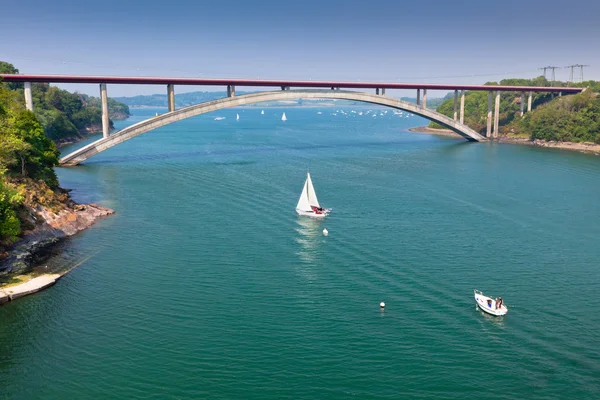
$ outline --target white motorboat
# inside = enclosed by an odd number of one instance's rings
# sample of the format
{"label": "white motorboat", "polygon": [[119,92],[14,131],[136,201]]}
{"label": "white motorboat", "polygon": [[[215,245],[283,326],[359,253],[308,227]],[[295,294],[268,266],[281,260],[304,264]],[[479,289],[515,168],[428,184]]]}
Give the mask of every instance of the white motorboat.
{"label": "white motorboat", "polygon": [[501,297],[494,299],[484,295],[480,290],[474,290],[474,297],[477,304],[479,308],[485,312],[495,316],[502,316],[506,315],[508,310],[506,306],[505,306]]}
{"label": "white motorboat", "polygon": [[308,216],[317,218],[321,218],[325,217],[329,213],[331,209],[326,209],[321,207],[319,203],[311,180],[310,173],[307,172],[307,177],[301,194],[296,207],[296,212],[301,216]]}

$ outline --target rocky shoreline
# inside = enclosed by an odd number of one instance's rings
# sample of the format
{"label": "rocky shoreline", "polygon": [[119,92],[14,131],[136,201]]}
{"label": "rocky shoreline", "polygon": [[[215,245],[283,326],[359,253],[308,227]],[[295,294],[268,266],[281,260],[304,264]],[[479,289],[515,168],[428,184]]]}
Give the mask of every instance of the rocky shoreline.
{"label": "rocky shoreline", "polygon": [[80,204],[72,203],[57,213],[41,206],[33,210],[34,214],[43,219],[34,229],[26,233],[21,240],[6,249],[0,261],[0,277],[22,273],[32,270],[37,264],[44,261],[49,255],[50,250],[59,242],[91,226],[98,220],[106,216],[114,214],[113,210],[94,204]]}
{"label": "rocky shoreline", "polygon": [[[587,142],[583,143],[568,142],[546,141],[538,139],[532,140],[528,138],[506,136],[502,136],[494,140],[500,143],[505,143],[525,145],[574,151],[589,153],[600,155],[600,144],[590,143]],[[437,129],[425,126],[421,127],[410,128],[409,131],[414,132],[430,134],[460,138],[460,136],[452,131],[447,129]]]}
{"label": "rocky shoreline", "polygon": [[589,153],[600,155],[600,145],[598,144],[585,142],[583,143],[568,142],[550,141],[546,141],[537,139],[533,140],[526,138],[504,136],[497,139],[498,142],[505,143],[527,145],[540,147],[551,148]]}

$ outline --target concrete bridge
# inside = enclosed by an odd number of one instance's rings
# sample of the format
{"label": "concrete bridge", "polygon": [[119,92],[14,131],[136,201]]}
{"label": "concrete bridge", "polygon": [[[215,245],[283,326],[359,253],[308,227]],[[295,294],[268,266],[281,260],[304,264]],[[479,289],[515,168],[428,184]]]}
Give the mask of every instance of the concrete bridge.
{"label": "concrete bridge", "polygon": [[[470,141],[481,141],[498,136],[498,128],[501,91],[521,92],[521,115],[524,114],[525,95],[528,91],[527,112],[531,111],[533,92],[568,93],[577,93],[586,89],[576,88],[468,85],[364,82],[252,80],[244,79],[205,79],[183,78],[141,77],[35,75],[0,74],[0,81],[24,83],[25,102],[28,109],[33,110],[31,82],[70,83],[100,83],[102,112],[103,138],[61,158],[60,165],[76,165],[99,153],[127,140],[165,125],[197,115],[222,109],[270,101],[306,98],[338,99],[359,101],[404,110],[431,120],[450,129]],[[166,85],[168,97],[168,112],[110,134],[108,108],[107,83],[116,84],[139,84]],[[174,84],[180,85],[227,86],[227,97],[176,110]],[[481,91],[488,91],[488,110],[486,135],[482,136],[464,124],[464,103],[466,90]],[[452,119],[427,107],[427,89],[434,90],[454,91],[454,111]],[[386,89],[417,89],[417,104],[399,100],[385,95]],[[235,96],[235,86],[254,87],[277,87],[282,90],[255,93],[241,96]],[[339,90],[343,89],[375,89],[375,94],[362,92]],[[311,89],[290,90],[290,87]],[[495,105],[493,115],[491,108]]]}

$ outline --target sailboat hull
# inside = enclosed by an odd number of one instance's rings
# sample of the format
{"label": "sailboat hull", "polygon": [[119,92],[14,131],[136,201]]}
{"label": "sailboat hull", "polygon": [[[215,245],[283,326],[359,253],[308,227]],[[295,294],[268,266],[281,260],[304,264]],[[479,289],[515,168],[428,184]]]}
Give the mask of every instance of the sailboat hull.
{"label": "sailboat hull", "polygon": [[312,211],[305,211],[297,209],[296,208],[296,212],[297,212],[299,216],[306,216],[316,218],[323,218],[327,216],[329,212],[329,210],[327,209],[322,212],[323,213],[318,214]]}

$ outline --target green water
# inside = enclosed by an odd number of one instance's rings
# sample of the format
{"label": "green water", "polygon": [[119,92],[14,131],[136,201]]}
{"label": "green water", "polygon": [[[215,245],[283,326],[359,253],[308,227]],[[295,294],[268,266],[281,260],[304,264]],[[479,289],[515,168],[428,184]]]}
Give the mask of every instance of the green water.
{"label": "green water", "polygon": [[[78,201],[95,202],[115,209],[117,213],[64,243],[61,254],[49,261],[51,268],[85,262],[53,287],[41,293],[0,307],[0,399],[133,398],[288,399],[482,398],[489,399],[596,399],[600,392],[600,272],[600,184],[600,157],[512,145],[478,144],[408,132],[409,127],[427,123],[418,117],[400,118],[394,114],[359,116],[346,106],[347,117],[330,109],[265,109],[248,108],[208,114],[154,131],[102,153],[78,168],[58,169],[60,179]],[[293,212],[309,167],[321,204],[334,210],[324,222],[300,218]],[[472,293],[475,288],[504,299],[510,310],[506,318],[492,318],[476,310]],[[153,115],[157,110],[135,110],[128,124]],[[383,313],[378,307],[381,300],[388,305]],[[279,121],[283,110],[289,121]]]}

